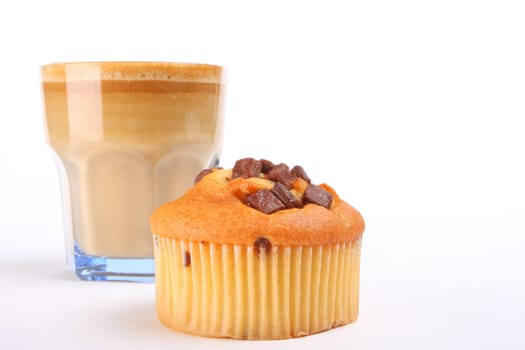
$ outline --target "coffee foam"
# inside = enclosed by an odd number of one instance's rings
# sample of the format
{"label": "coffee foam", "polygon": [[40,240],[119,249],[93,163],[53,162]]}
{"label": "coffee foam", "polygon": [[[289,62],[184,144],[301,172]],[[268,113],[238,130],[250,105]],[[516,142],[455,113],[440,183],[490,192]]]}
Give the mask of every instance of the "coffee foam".
{"label": "coffee foam", "polygon": [[216,83],[224,83],[224,70],[221,66],[204,64],[159,62],[73,62],[69,63],[56,63],[45,65],[41,67],[42,77],[43,81],[48,82],[98,80],[141,80],[146,81],[157,80],[179,82]]}

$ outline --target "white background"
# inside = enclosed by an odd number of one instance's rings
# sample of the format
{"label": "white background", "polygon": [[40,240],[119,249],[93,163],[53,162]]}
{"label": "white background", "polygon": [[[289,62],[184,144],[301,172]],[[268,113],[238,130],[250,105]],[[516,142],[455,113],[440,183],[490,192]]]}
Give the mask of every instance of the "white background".
{"label": "white background", "polygon": [[[327,347],[353,349],[523,349],[525,345],[525,165],[525,8],[521,1],[306,1],[216,2],[189,1],[10,1],[0,4],[0,272],[0,349],[90,348],[115,349],[266,348],[299,349]],[[77,282],[65,268],[58,177],[51,155],[45,144],[38,67],[51,61],[148,60],[218,63],[228,67],[227,117],[222,165],[230,167],[237,158],[249,156],[302,165],[316,182],[328,182],[365,216],[367,227],[363,244],[360,318],[355,324],[306,338],[268,343],[207,339],[178,334],[159,325],[154,312],[154,285]]]}

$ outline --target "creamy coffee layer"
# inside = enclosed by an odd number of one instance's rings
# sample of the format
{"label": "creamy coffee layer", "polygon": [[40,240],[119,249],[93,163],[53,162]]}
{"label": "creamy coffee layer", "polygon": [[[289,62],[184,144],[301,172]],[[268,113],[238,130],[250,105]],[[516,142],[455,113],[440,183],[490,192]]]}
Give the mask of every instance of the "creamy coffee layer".
{"label": "creamy coffee layer", "polygon": [[224,70],[221,66],[203,64],[179,63],[139,62],[79,62],[77,63],[59,63],[46,65],[42,67],[42,79],[46,82],[56,81],[91,80],[154,80],[186,82],[196,83],[200,82],[205,83],[224,83]]}
{"label": "creamy coffee layer", "polygon": [[163,203],[178,197],[193,184],[193,178],[199,170],[213,164],[221,152],[223,119],[222,112],[223,79],[220,67],[204,65],[141,63],[76,63],[74,64],[45,66],[42,71],[48,135],[49,142],[57,154],[65,178],[62,182],[67,198],[66,218],[70,217],[72,222],[69,234],[81,250],[90,255],[129,258],[151,257],[153,252],[148,220],[153,209]]}

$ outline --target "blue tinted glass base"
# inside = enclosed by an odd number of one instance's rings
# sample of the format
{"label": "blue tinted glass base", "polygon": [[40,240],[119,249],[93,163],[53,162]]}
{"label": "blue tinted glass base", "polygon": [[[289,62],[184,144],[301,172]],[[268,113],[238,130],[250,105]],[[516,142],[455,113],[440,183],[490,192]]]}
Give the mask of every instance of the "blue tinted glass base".
{"label": "blue tinted glass base", "polygon": [[97,281],[114,281],[137,282],[150,283],[154,282],[154,258],[113,258],[94,256],[88,255],[75,245],[73,258],[67,260],[75,262],[73,268],[76,275],[80,280]]}

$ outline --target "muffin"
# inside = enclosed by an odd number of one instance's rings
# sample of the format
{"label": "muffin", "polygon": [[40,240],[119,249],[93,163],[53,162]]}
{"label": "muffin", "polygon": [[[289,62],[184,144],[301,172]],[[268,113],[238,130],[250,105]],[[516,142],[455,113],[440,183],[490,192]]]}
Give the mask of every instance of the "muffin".
{"label": "muffin", "polygon": [[150,224],[155,243],[156,301],[158,318],[166,326],[174,330],[203,336],[248,339],[277,339],[303,336],[323,331],[356,321],[358,313],[360,251],[364,222],[358,211],[338,197],[335,191],[326,184],[314,185],[301,166],[290,168],[285,164],[275,164],[269,161],[246,158],[237,161],[232,169],[207,169],[198,174],[195,185],[180,198],[156,209],[151,217]]}

